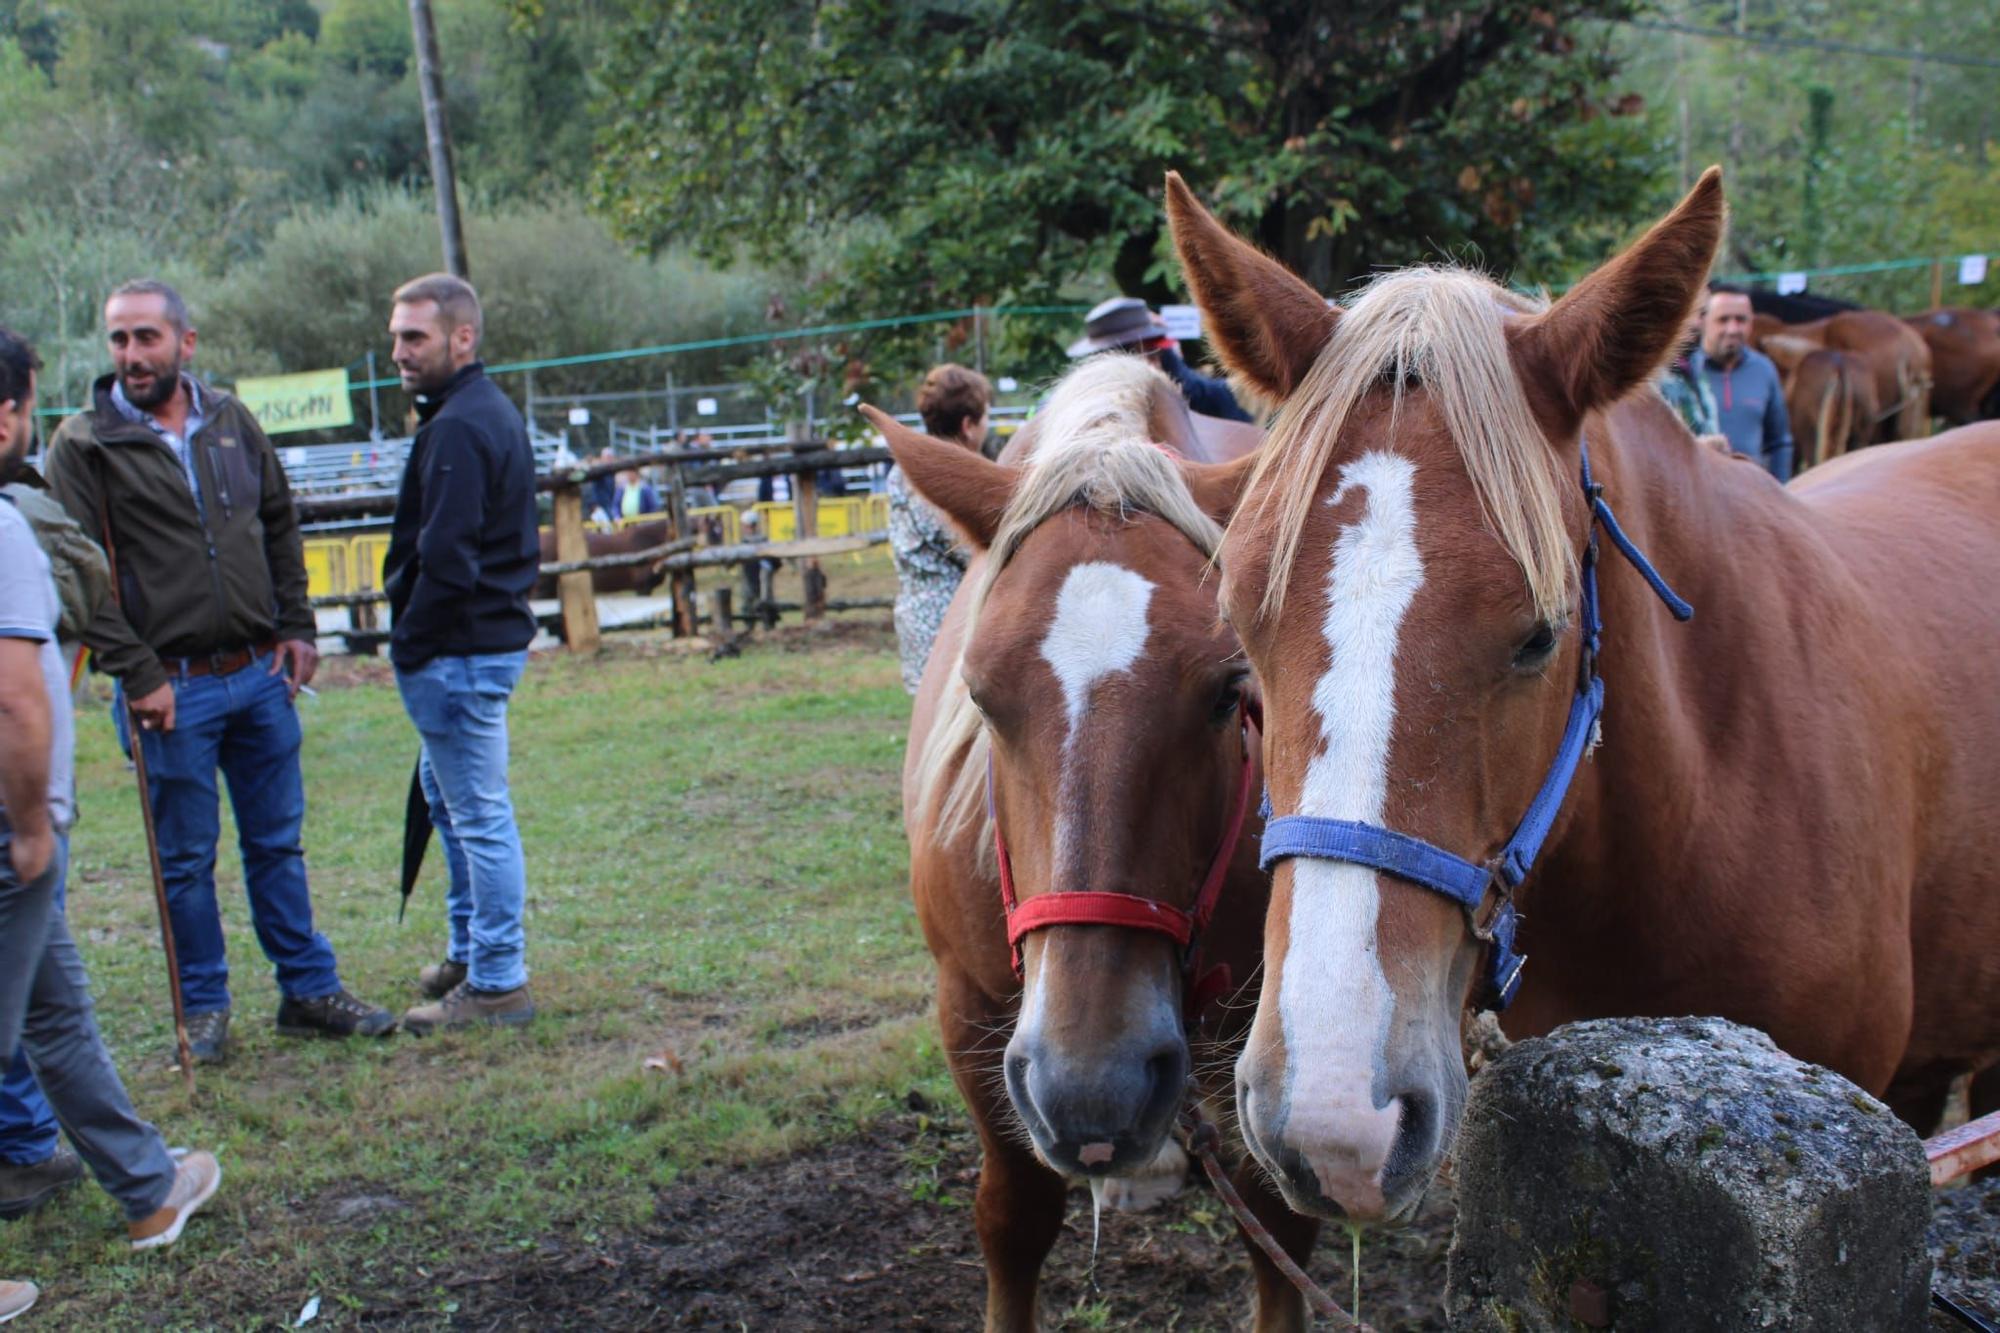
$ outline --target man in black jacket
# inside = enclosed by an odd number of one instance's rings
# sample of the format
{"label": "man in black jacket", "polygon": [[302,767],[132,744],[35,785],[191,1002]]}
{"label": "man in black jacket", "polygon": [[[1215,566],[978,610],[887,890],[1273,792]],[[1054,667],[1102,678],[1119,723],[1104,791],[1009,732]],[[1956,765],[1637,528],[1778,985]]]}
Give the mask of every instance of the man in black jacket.
{"label": "man in black jacket", "polygon": [[420,777],[449,866],[449,940],[445,961],[422,968],[418,983],[433,1002],[409,1009],[402,1022],[413,1034],[481,1024],[523,1025],[534,1017],[524,962],[525,866],[507,781],[507,706],[537,627],[527,604],[539,565],[534,461],[522,417],[477,361],[483,318],[475,289],[454,275],[434,274],[408,282],[394,293],[390,326],[395,364],[422,421],[406,461],[384,571],[393,617],[390,651],[403,701],[422,741]]}

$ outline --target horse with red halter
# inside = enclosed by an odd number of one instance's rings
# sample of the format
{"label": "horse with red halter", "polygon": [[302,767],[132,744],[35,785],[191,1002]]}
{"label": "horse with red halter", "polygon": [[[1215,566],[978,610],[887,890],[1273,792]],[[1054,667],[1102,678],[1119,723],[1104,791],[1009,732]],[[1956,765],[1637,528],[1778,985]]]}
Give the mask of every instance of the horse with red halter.
{"label": "horse with red halter", "polygon": [[[985,1150],[974,1217],[987,1272],[987,1329],[1034,1329],[1039,1271],[1060,1229],[1070,1180],[1088,1179],[1100,1203],[1141,1204],[1177,1189],[1188,1162],[1171,1136],[1193,1066],[1224,1065],[1240,1045],[1248,1008],[1208,1004],[1232,977],[1247,984],[1258,964],[1267,881],[1257,865],[1254,796],[1259,780],[1246,663],[1217,615],[1211,562],[1239,471],[1193,464],[1255,447],[1255,429],[1190,416],[1170,382],[1138,357],[1107,355],[1073,369],[998,463],[914,432],[867,408],[914,489],[952,521],[978,552],[946,617],[917,696],[903,781],[913,897],[938,970],[938,1014],[948,1060]],[[1309,1252],[1317,1224],[1289,1213],[1246,1159],[1237,1183],[1296,1259]],[[1305,1327],[1302,1299],[1255,1250],[1259,1330]]]}
{"label": "horse with red halter", "polygon": [[1237,1074],[1240,1128],[1297,1209],[1388,1224],[1408,1217],[1453,1141],[1466,1093],[1459,1023],[1466,1006],[1500,1007],[1513,1037],[1596,1016],[1717,1014],[1764,1029],[1792,1055],[1837,1069],[1927,1130],[1954,1079],[2000,1058],[2000,819],[2000,606],[1987,573],[2000,565],[2000,424],[1836,458],[1787,485],[1699,446],[1647,385],[1699,296],[1725,222],[1719,172],[1712,169],[1669,217],[1549,307],[1526,307],[1480,276],[1442,268],[1384,274],[1343,310],[1218,224],[1177,177],[1168,178],[1167,212],[1208,336],[1231,367],[1283,407],[1236,509],[1221,552],[1222,603],[1260,677],[1270,809],[1262,852],[1275,866],[1259,1010]]}

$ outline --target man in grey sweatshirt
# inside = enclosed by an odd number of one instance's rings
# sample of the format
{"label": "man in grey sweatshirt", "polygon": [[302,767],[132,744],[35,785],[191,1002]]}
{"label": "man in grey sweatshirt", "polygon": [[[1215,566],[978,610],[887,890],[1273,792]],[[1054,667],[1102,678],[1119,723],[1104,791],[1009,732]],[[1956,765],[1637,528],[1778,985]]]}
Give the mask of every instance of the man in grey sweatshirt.
{"label": "man in grey sweatshirt", "polygon": [[1711,285],[1702,319],[1700,344],[1690,356],[1691,369],[1710,387],[1718,412],[1721,431],[1735,452],[1755,459],[1783,483],[1791,478],[1794,449],[1780,374],[1772,360],[1748,346],[1752,309],[1748,293],[1739,287],[1719,283]]}

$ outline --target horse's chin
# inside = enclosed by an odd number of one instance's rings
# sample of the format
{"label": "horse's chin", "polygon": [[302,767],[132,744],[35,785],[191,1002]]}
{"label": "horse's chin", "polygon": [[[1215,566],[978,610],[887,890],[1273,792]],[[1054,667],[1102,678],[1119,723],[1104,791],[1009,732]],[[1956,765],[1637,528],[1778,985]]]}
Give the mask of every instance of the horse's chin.
{"label": "horse's chin", "polygon": [[1178,1154],[1184,1166],[1185,1154],[1172,1136],[1173,1116],[1165,1116],[1157,1126],[1142,1125],[1107,1142],[1078,1146],[1059,1141],[1036,1113],[1018,1102],[1013,1103],[1037,1159],[1050,1169],[1072,1180],[1134,1180],[1148,1177],[1165,1157]]}

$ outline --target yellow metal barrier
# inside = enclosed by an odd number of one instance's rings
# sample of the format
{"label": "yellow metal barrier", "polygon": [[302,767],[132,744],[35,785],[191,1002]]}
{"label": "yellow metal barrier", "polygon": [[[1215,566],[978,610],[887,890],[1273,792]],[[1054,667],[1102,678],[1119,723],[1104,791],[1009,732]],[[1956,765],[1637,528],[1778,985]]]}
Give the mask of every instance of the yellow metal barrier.
{"label": "yellow metal barrier", "polygon": [[774,541],[789,541],[797,538],[796,523],[793,508],[790,502],[769,501],[755,503],[751,508],[758,516],[758,525],[767,539]]}
{"label": "yellow metal barrier", "polygon": [[355,584],[355,591],[377,591],[383,587],[383,564],[391,541],[387,532],[357,536],[351,540],[350,566]]}
{"label": "yellow metal barrier", "polygon": [[721,523],[721,544],[732,545],[740,543],[741,539],[740,513],[733,505],[691,507],[687,512],[691,523],[701,528],[710,519],[719,518]]}
{"label": "yellow metal barrier", "polygon": [[[704,531],[707,519],[720,518],[722,544],[735,545],[744,541],[743,517],[753,510],[763,539],[774,541],[797,540],[796,512],[790,501],[768,501],[741,507],[732,504],[692,507],[686,512],[697,533]],[[822,498],[818,508],[818,535],[825,537],[851,536],[886,529],[888,522],[888,500],[884,494]],[[637,523],[657,521],[666,516],[659,513],[619,520],[614,526],[621,529]],[[355,538],[355,570],[368,569],[359,547],[371,538]],[[372,569],[379,570],[382,552],[374,552]]]}
{"label": "yellow metal barrier", "polygon": [[342,539],[314,539],[303,542],[303,556],[308,578],[308,596],[344,595],[353,591],[350,563],[350,542]]}

